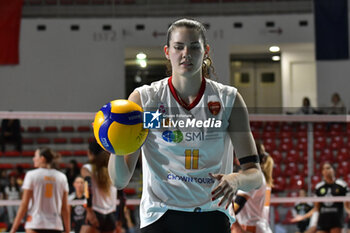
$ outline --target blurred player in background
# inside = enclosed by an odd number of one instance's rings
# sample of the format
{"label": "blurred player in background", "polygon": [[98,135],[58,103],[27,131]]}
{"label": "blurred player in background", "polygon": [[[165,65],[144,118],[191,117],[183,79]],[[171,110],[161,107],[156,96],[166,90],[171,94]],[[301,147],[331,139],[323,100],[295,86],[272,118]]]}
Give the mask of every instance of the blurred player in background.
{"label": "blurred player in background", "polygon": [[[141,232],[146,233],[191,233],[195,232],[208,233],[218,232],[223,233],[229,233],[231,223],[235,220],[228,210],[237,189],[248,191],[260,187],[262,179],[256,148],[250,129],[247,108],[241,96],[234,87],[224,85],[209,79],[209,70],[211,63],[209,56],[209,46],[206,40],[204,25],[194,20],[182,19],[175,22],[168,28],[167,43],[164,49],[166,58],[170,61],[171,77],[155,82],[150,85],[137,88],[128,98],[138,104],[146,111],[153,109],[156,115],[156,109],[162,108],[165,116],[176,116],[168,120],[199,121],[213,120],[220,123],[217,127],[195,127],[185,128],[173,127],[166,129],[150,129],[147,139],[142,147],[143,189],[140,207]],[[139,150],[132,154],[124,156],[111,155],[109,166],[109,173],[118,189],[124,188],[130,181],[140,154]],[[232,142],[234,146],[236,154],[240,161],[242,173],[232,173],[233,165]],[[192,135],[204,135],[196,138]]]}
{"label": "blurred player in background", "polygon": [[264,175],[263,178],[263,183],[259,189],[253,190],[246,192],[238,190],[234,203],[233,209],[235,215],[236,213],[237,221],[232,225],[231,232],[234,233],[242,232],[261,233],[273,233],[269,226],[269,213],[270,203],[271,189],[273,185],[273,181],[272,177],[273,167],[274,163],[272,157],[266,152],[263,144],[259,142],[256,142],[257,150],[259,155],[261,168]]}
{"label": "blurred player in background", "polygon": [[81,173],[85,180],[87,192],[85,196],[87,200],[87,211],[85,224],[81,228],[81,233],[89,233],[96,232],[113,233],[116,228],[115,221],[116,223],[115,215],[116,207],[117,191],[115,187],[113,187],[108,172],[107,167],[110,154],[101,148],[99,144],[95,141],[91,141],[89,145],[88,155],[89,163],[84,165],[81,170]]}
{"label": "blurred player in background", "polygon": [[[324,233],[326,232],[331,233],[341,233],[344,223],[344,204],[341,202],[314,202],[314,208],[307,213],[303,215],[299,215],[292,219],[292,222],[298,222],[311,217],[314,212],[318,211],[319,215],[317,225],[317,233]],[[344,181],[340,179],[336,179],[334,169],[329,162],[325,162],[322,167],[323,182],[322,181],[316,185],[316,191],[315,189],[316,196],[322,197],[326,197],[341,196],[349,195],[349,189],[347,185]]]}
{"label": "blurred player in background", "polygon": [[19,226],[21,221],[27,212],[27,219],[25,225],[26,233],[56,233],[64,231],[66,233],[70,233],[70,220],[68,202],[68,184],[66,176],[63,173],[52,168],[52,166],[56,161],[57,156],[50,148],[41,148],[35,151],[35,155],[33,159],[35,169],[27,172],[22,186],[23,192],[22,201],[10,232],[15,233]]}
{"label": "blurred player in background", "polygon": [[[73,228],[75,233],[79,233],[82,225],[85,223],[86,212],[85,208],[83,204],[79,205],[80,204],[76,205],[70,205],[71,222],[72,230]],[[73,186],[75,191],[69,195],[68,199],[69,201],[80,200],[85,200],[84,191],[84,179],[82,176],[78,176],[74,179]]]}

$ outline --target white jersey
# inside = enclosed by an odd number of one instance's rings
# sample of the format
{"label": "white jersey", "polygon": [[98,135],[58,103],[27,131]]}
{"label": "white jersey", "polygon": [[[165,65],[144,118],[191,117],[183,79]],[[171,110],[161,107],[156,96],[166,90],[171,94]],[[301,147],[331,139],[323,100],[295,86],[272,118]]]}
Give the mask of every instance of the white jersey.
{"label": "white jersey", "polygon": [[[272,233],[272,232],[269,226],[269,211],[271,191],[271,187],[267,186],[266,181],[263,175],[263,183],[259,189],[252,190],[248,192],[244,192],[239,189],[236,195],[243,194],[250,197],[249,198],[242,209],[236,217],[240,225],[245,226],[256,228],[255,232],[258,233]],[[252,228],[247,228],[250,229]]]}
{"label": "white jersey", "polygon": [[218,181],[210,177],[208,173],[217,173],[228,174],[232,172],[233,166],[233,149],[230,137],[227,130],[230,116],[237,92],[236,88],[224,85],[204,78],[198,96],[187,108],[177,95],[169,77],[148,85],[136,89],[140,94],[143,110],[154,112],[158,111],[162,113],[160,120],[161,127],[156,129],[150,129],[147,139],[142,147],[143,185],[143,190],[140,207],[141,224],[142,228],[154,222],[162,216],[168,209],[184,211],[213,211],[218,210],[224,212],[233,223],[236,219],[222,206],[218,206],[219,200],[211,201],[211,190],[218,185]]}
{"label": "white jersey", "polygon": [[[111,184],[110,191],[110,195],[108,196],[102,191],[96,187],[98,187],[98,186],[93,176],[92,177],[92,195],[93,193],[92,202],[92,209],[99,213],[104,214],[108,214],[113,212],[116,211],[117,199],[117,189],[113,186]],[[92,173],[92,168],[91,164],[84,164],[86,165],[82,166]]]}
{"label": "white jersey", "polygon": [[66,176],[61,172],[54,169],[39,168],[27,172],[22,187],[23,190],[33,190],[33,196],[29,205],[27,220],[25,225],[25,229],[46,229],[63,231],[63,225],[61,217],[62,199],[65,192],[69,190]]}

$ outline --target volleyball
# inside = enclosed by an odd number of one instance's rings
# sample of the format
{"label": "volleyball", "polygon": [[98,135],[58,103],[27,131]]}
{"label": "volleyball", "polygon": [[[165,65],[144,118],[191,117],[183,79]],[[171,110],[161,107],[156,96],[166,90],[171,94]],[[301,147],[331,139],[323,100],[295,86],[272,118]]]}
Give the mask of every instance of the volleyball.
{"label": "volleyball", "polygon": [[143,128],[143,110],[139,105],[131,101],[123,99],[117,99],[119,100],[114,100],[106,104],[96,113],[93,125],[94,135],[98,143],[106,150],[117,155],[126,155],[134,152],[140,148],[146,139],[148,133],[148,129]]}

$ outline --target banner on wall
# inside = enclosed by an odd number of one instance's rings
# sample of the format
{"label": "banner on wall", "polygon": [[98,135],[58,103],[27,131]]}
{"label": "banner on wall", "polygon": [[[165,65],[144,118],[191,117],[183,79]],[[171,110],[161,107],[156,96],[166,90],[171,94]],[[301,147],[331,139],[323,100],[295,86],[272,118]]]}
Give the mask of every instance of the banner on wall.
{"label": "banner on wall", "polygon": [[348,23],[348,0],[314,0],[315,31],[316,49],[316,60],[334,60],[349,59],[349,46]]}
{"label": "banner on wall", "polygon": [[15,65],[19,63],[19,42],[20,26],[22,10],[23,0],[0,0],[0,65]]}

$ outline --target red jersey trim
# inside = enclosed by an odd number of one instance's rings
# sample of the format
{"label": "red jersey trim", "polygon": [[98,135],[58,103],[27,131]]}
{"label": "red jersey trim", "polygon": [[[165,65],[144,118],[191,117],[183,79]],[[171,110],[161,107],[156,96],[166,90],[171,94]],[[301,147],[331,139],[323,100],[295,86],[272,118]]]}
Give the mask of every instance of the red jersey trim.
{"label": "red jersey trim", "polygon": [[176,91],[172,83],[172,75],[168,80],[168,85],[173,96],[178,103],[187,110],[190,110],[196,106],[199,102],[203,95],[205,90],[206,84],[205,78],[203,76],[201,86],[197,95],[194,101],[188,105],[182,100],[180,96],[178,96]]}

